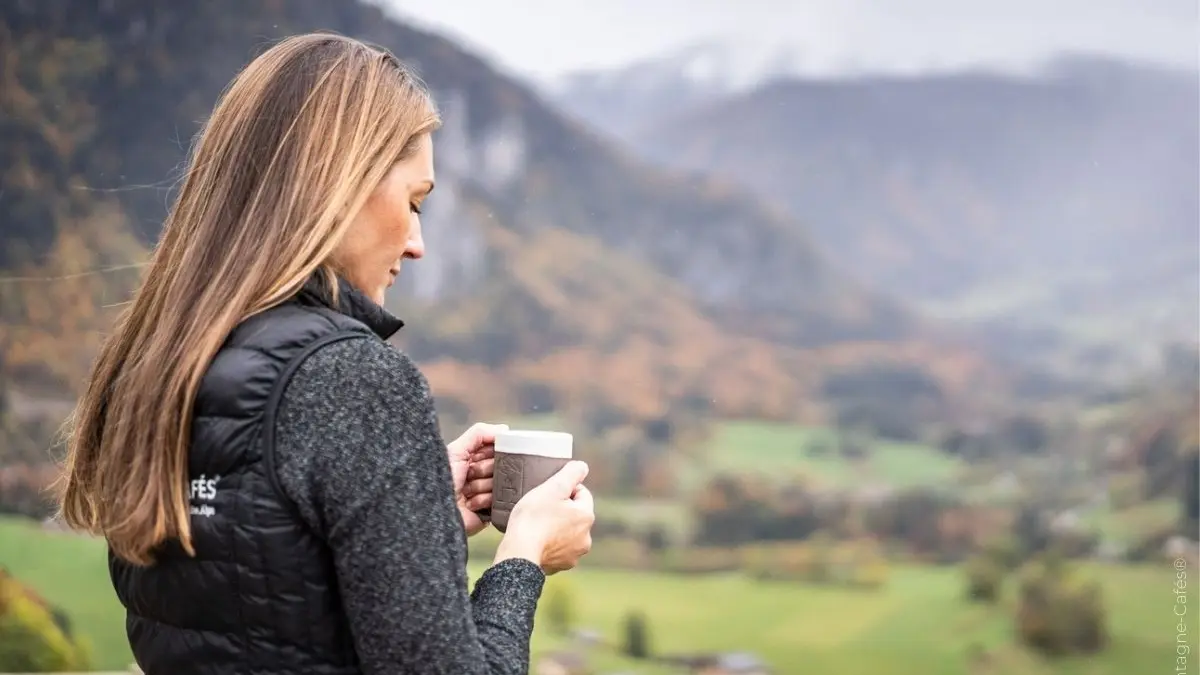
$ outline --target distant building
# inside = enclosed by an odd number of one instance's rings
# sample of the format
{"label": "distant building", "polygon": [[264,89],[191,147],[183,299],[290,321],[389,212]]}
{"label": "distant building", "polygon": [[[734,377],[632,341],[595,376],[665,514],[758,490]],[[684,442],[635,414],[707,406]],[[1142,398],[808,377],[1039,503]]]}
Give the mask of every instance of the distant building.
{"label": "distant building", "polygon": [[854,494],[854,499],[859,503],[863,505],[874,506],[881,505],[887,500],[895,495],[896,491],[893,487],[885,483],[878,482],[864,485],[857,490]]}
{"label": "distant building", "polygon": [[587,629],[579,629],[573,632],[573,638],[576,644],[585,648],[590,648],[604,645],[604,641],[603,637],[598,631]]}
{"label": "distant building", "polygon": [[1163,549],[1163,553],[1165,557],[1173,559],[1182,559],[1196,566],[1200,560],[1200,542],[1195,541],[1183,536],[1177,535],[1167,540],[1164,544]]}
{"label": "distant building", "polygon": [[772,675],[772,670],[755,655],[747,652],[733,652],[727,653],[692,656],[675,659],[678,664],[683,666],[694,675]]}
{"label": "distant building", "polygon": [[1124,560],[1127,554],[1127,546],[1119,542],[1111,541],[1102,541],[1098,547],[1096,553],[1096,558],[1101,561],[1107,563],[1115,563]]}
{"label": "distant building", "polygon": [[1050,523],[1050,529],[1056,533],[1070,533],[1082,531],[1083,526],[1083,521],[1075,510],[1069,509],[1054,516]]}
{"label": "distant building", "polygon": [[1004,472],[995,478],[991,483],[990,488],[998,494],[1003,495],[1011,495],[1017,493],[1021,487],[1021,482],[1014,472],[1010,470]]}
{"label": "distant building", "polygon": [[589,670],[586,658],[581,654],[574,652],[560,651],[545,654],[539,657],[532,671],[533,675],[590,675],[591,671]]}

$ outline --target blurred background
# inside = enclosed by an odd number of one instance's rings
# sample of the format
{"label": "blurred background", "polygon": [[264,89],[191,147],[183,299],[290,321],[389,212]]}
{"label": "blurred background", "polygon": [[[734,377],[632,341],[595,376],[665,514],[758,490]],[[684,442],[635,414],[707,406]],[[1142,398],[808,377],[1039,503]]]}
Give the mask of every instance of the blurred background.
{"label": "blurred background", "polygon": [[[100,542],[60,530],[45,495],[62,450],[56,438],[114,313],[138,282],[194,133],[233,74],[275,38],[321,28],[376,41],[416,66],[435,93],[446,122],[434,140],[439,187],[425,211],[426,259],[409,268],[391,307],[409,323],[396,340],[430,376],[447,435],[478,419],[573,431],[599,497],[595,547],[582,569],[552,578],[539,610],[534,672],[540,675],[699,673],[1119,674],[1200,671],[1197,555],[1200,285],[1200,102],[1195,0],[807,0],[609,0],[605,3],[465,0],[205,0],[2,0],[0,17],[0,672],[124,670],[132,663]],[[472,578],[490,561],[495,535],[472,540]]]}

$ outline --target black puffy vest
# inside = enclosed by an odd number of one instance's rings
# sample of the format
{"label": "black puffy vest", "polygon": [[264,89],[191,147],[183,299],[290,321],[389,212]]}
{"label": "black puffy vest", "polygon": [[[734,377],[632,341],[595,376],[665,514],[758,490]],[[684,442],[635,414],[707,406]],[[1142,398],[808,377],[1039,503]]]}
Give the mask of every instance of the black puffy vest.
{"label": "black puffy vest", "polygon": [[196,400],[189,459],[191,523],[196,557],[189,557],[175,541],[163,546],[152,567],[138,568],[109,555],[110,572],[118,597],[127,609],[127,632],[135,658],[147,675],[347,675],[360,673],[338,593],[331,554],[325,542],[308,529],[278,485],[273,466],[274,417],[285,385],[304,358],[325,344],[365,335],[388,339],[402,323],[343,282],[340,287],[339,312],[330,307],[329,296],[314,278],[295,299],[243,322],[229,337],[206,372]]}

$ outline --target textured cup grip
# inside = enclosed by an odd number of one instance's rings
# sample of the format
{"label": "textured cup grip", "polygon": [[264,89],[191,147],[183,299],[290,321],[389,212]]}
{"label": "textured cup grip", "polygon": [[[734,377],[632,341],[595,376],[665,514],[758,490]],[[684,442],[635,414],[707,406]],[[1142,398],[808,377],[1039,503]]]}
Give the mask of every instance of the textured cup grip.
{"label": "textured cup grip", "polygon": [[497,451],[494,473],[494,482],[493,503],[490,516],[492,525],[500,532],[505,532],[511,512],[517,503],[526,493],[544,482],[562,468],[570,460],[563,458],[555,458],[527,455],[512,455]]}

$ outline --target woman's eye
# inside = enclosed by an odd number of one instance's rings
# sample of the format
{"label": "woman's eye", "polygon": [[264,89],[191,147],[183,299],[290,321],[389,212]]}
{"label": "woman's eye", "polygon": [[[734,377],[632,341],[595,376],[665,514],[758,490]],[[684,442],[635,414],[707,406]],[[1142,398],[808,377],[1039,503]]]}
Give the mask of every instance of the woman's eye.
{"label": "woman's eye", "polygon": [[422,212],[419,206],[415,203],[410,203],[410,210],[412,213],[420,215]]}

